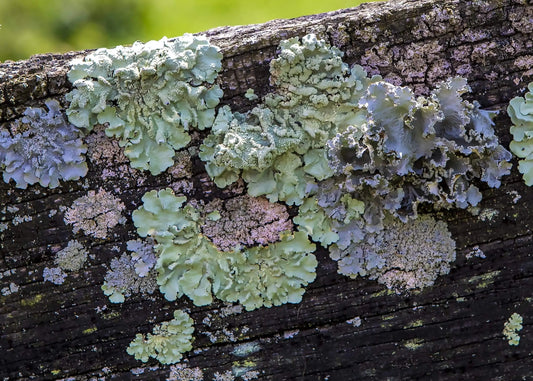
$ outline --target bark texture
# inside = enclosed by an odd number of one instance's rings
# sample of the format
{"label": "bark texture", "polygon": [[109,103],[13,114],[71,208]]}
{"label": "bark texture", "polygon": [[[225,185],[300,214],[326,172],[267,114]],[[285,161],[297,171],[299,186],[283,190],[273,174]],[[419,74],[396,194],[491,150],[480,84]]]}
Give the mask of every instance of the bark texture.
{"label": "bark texture", "polygon": [[[186,354],[188,368],[202,368],[206,381],[237,368],[257,371],[259,379],[276,380],[528,379],[533,373],[533,233],[533,191],[524,185],[515,165],[499,189],[485,189],[478,217],[463,210],[440,213],[438,217],[447,221],[457,244],[457,259],[450,273],[422,292],[400,295],[385,291],[385,287],[361,277],[353,281],[336,273],[337,266],[324,249],[317,250],[318,265],[316,281],[307,287],[302,303],[248,312],[224,309],[223,303],[197,308],[185,297],[172,304],[157,293],[150,297],[134,296],[122,304],[111,304],[100,288],[111,259],[125,250],[125,242],[137,237],[130,216],[147,190],[164,186],[191,187],[197,199],[228,198],[244,191],[238,186],[221,192],[208,178],[199,159],[185,170],[154,177],[127,169],[122,156],[110,156],[111,164],[88,152],[89,173],[85,179],[52,190],[33,185],[24,191],[0,181],[0,288],[6,291],[0,297],[0,377],[5,380],[100,379],[167,379],[171,369],[154,361],[142,364],[124,351],[137,332],[150,332],[155,323],[168,320],[176,308],[189,308],[196,327],[193,351]],[[504,111],[510,98],[522,94],[533,77],[533,7],[524,0],[485,0],[467,1],[406,0],[367,4],[356,8],[288,20],[278,20],[259,25],[216,28],[205,33],[224,53],[223,70],[219,78],[224,92],[223,102],[238,110],[248,110],[255,104],[243,96],[252,87],[260,97],[269,91],[269,64],[280,40],[313,32],[345,52],[345,62],[361,64],[371,74],[379,74],[395,84],[407,85],[424,95],[438,82],[456,74],[467,78],[473,91],[470,95],[487,108],[502,111],[496,119],[496,130],[502,144],[508,147],[510,122]],[[45,99],[54,97],[64,104],[64,96],[71,88],[66,76],[70,59],[85,52],[35,56],[26,61],[0,63],[0,124],[20,117],[27,106],[42,106]],[[110,230],[107,239],[94,239],[72,231],[72,226],[64,224],[64,212],[75,199],[101,187],[112,193],[127,206],[127,222]],[[80,272],[70,274],[62,286],[43,281],[43,268],[53,266],[53,255],[75,237],[89,249],[89,262]],[[524,317],[524,325],[519,346],[509,346],[502,334],[504,323],[515,311]],[[486,259],[467,256],[477,246],[484,252]],[[360,316],[360,326],[346,322]]]}

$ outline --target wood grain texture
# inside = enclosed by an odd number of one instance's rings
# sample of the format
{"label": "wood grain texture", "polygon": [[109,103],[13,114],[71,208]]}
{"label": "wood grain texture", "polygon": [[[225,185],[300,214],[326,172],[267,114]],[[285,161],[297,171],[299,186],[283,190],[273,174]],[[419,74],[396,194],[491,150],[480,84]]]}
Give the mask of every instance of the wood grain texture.
{"label": "wood grain texture", "polygon": [[[336,273],[337,266],[324,249],[318,250],[317,280],[307,287],[302,303],[221,316],[222,303],[197,308],[185,297],[171,304],[158,294],[151,297],[133,296],[120,305],[111,304],[100,288],[111,259],[125,251],[125,242],[137,237],[130,216],[147,190],[187,182],[194,186],[188,196],[200,199],[229,198],[244,191],[236,187],[222,192],[210,182],[199,159],[193,158],[190,178],[178,178],[168,173],[155,177],[125,169],[120,161],[99,164],[90,160],[88,177],[52,190],[34,186],[22,191],[0,181],[0,223],[7,227],[0,234],[0,289],[16,284],[18,291],[0,297],[0,378],[7,380],[98,379],[167,379],[170,369],[154,361],[143,365],[124,351],[137,332],[150,332],[154,323],[169,320],[175,308],[189,308],[196,327],[194,350],[187,354],[188,366],[202,368],[206,381],[235,367],[247,365],[258,371],[260,380],[379,380],[436,379],[509,380],[533,378],[533,190],[524,185],[515,167],[499,189],[482,188],[483,199],[478,217],[460,209],[436,214],[448,223],[457,244],[457,259],[448,275],[440,277],[434,286],[418,293],[398,295],[387,292],[384,286],[360,277],[354,281]],[[425,0],[366,4],[357,8],[257,25],[218,28],[205,33],[224,53],[223,70],[219,78],[224,94],[223,102],[238,110],[248,110],[255,104],[242,96],[251,87],[261,96],[269,91],[268,66],[280,40],[313,32],[345,52],[345,62],[362,64],[371,74],[380,74],[394,83],[410,86],[419,94],[426,94],[436,83],[456,74],[467,78],[473,91],[467,98],[479,100],[483,107],[502,111],[496,119],[496,131],[503,145],[508,147],[510,122],[504,111],[510,98],[522,94],[533,77],[533,6],[518,0],[435,1]],[[50,96],[65,104],[63,97],[71,88],[66,78],[69,60],[81,52],[61,55],[37,55],[26,61],[0,63],[0,124],[19,118],[27,106],[40,106]],[[89,191],[102,188],[112,193],[127,206],[127,222],[112,229],[106,239],[90,239],[63,222],[64,208]],[[75,237],[89,248],[90,258],[86,267],[59,285],[43,281],[43,268],[53,266],[53,254]],[[502,334],[503,324],[515,311],[524,317],[520,346],[509,346]],[[232,353],[236,347],[247,343],[258,345],[259,350],[243,358]],[[486,259],[465,256],[477,245],[486,254]],[[345,321],[360,316],[362,324],[358,327]],[[201,135],[191,142],[197,145]]]}

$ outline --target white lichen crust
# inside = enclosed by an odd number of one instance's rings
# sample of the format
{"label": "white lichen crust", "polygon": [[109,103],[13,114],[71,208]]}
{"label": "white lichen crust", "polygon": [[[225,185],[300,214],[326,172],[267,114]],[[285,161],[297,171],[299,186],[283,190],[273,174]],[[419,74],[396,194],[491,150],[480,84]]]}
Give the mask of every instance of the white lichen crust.
{"label": "white lichen crust", "polygon": [[432,285],[439,275],[448,273],[450,269],[450,263],[455,260],[455,242],[452,238],[445,222],[435,220],[429,216],[420,216],[407,224],[397,220],[387,220],[384,229],[372,234],[368,234],[363,242],[352,244],[342,251],[335,245],[331,250],[331,255],[333,259],[338,261],[338,273],[354,278],[359,275],[368,277],[386,285],[390,289],[400,292],[413,289],[422,289]]}
{"label": "white lichen crust", "polygon": [[17,188],[26,189],[28,185],[38,183],[44,187],[55,188],[59,186],[61,180],[77,180],[85,176],[88,170],[84,155],[88,148],[83,144],[81,131],[73,125],[67,122],[60,108],[60,104],[55,100],[49,99],[45,101],[48,111],[41,108],[27,108],[22,118],[14,122],[10,129],[13,135],[6,129],[0,129],[0,168],[3,172],[3,179],[7,184],[13,178]]}
{"label": "white lichen crust", "polygon": [[113,49],[99,49],[83,58],[72,61],[68,77],[75,88],[65,97],[71,102],[67,112],[70,122],[89,131],[97,124],[106,124],[106,135],[117,137],[133,167],[150,171],[154,175],[161,173],[172,165],[175,151],[189,144],[190,137],[187,131],[193,128],[203,129],[211,127],[222,92],[218,85],[213,85],[220,69],[222,56],[218,48],[209,44],[207,38],[188,34],[172,40],[151,41],[145,44],[138,42],[129,47],[119,46]]}
{"label": "white lichen crust", "polygon": [[73,225],[73,232],[76,233],[82,230],[84,234],[97,238],[106,239],[108,231],[123,221],[122,212],[126,207],[120,200],[101,188],[97,194],[94,190],[90,190],[86,195],[79,198],[74,201],[70,208],[67,209],[64,216],[65,223]]}
{"label": "white lichen crust", "polygon": [[527,186],[533,185],[533,82],[528,85],[528,91],[524,97],[515,97],[510,102],[507,110],[513,124],[510,129],[513,139],[510,144],[510,148],[513,153],[520,158],[518,170],[523,174],[523,178]]}
{"label": "white lichen crust", "polygon": [[192,349],[193,333],[194,332],[193,321],[188,314],[180,310],[175,310],[173,320],[156,325],[153,329],[153,332],[145,335],[137,334],[134,340],[132,341],[127,349],[127,353],[134,356],[135,359],[147,362],[150,357],[157,359],[161,364],[174,364],[179,362],[182,358],[182,354]]}
{"label": "white lichen crust", "polygon": [[294,233],[286,232],[281,234],[278,242],[265,246],[260,245],[250,248],[236,248],[231,251],[220,251],[201,231],[203,220],[202,215],[198,209],[190,205],[184,205],[186,198],[175,196],[172,190],[167,188],[158,192],[153,190],[143,196],[143,205],[133,212],[132,217],[140,237],[150,236],[157,242],[156,249],[158,256],[156,267],[159,273],[157,279],[161,292],[171,301],[183,295],[189,296],[196,305],[205,305],[211,303],[215,297],[228,302],[240,302],[246,309],[251,310],[260,307],[300,302],[304,291],[303,287],[315,279],[316,258],[312,253],[315,249],[315,245],[308,242],[306,233],[298,232]]}

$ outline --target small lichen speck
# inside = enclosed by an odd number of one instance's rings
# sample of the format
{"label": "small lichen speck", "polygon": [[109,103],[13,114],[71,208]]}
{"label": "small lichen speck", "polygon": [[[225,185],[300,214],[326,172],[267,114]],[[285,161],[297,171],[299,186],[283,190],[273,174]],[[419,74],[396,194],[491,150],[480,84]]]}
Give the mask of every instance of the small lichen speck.
{"label": "small lichen speck", "polygon": [[197,367],[193,368],[189,368],[184,364],[177,364],[170,367],[170,373],[166,381],[204,381],[204,377],[203,373],[201,369]]}
{"label": "small lichen speck", "polygon": [[74,201],[70,208],[66,210],[64,218],[65,223],[73,225],[73,231],[76,233],[81,230],[87,235],[104,239],[107,237],[108,231],[121,222],[122,218],[121,212],[125,209],[125,206],[120,200],[104,190],[100,189],[97,194],[94,190],[90,190],[87,195],[79,198]]}
{"label": "small lichen speck", "polygon": [[56,267],[51,268],[45,267],[43,271],[43,277],[45,281],[48,281],[54,284],[59,285],[63,283],[67,275],[64,271],[63,273],[62,268]]}
{"label": "small lichen speck", "polygon": [[518,332],[523,328],[522,324],[523,320],[522,316],[517,313],[513,313],[510,318],[506,321],[504,325],[503,334],[508,341],[509,345],[513,345],[515,346],[519,345],[520,339]]}
{"label": "small lichen speck", "polygon": [[235,379],[234,375],[233,374],[230,370],[228,370],[223,373],[216,372],[214,375],[213,381],[234,381]]}
{"label": "small lichen speck", "polygon": [[356,317],[355,317],[346,321],[346,323],[347,323],[356,327],[357,327],[361,326],[362,322],[361,318],[358,316]]}
{"label": "small lichen speck", "polygon": [[7,296],[17,292],[19,291],[19,286],[16,284],[12,282],[9,285],[9,286],[2,288],[0,292],[3,296]]}
{"label": "small lichen speck", "polygon": [[487,258],[486,257],[483,251],[477,245],[473,247],[471,251],[470,251],[465,255],[466,259],[471,259],[475,257],[483,259]]}

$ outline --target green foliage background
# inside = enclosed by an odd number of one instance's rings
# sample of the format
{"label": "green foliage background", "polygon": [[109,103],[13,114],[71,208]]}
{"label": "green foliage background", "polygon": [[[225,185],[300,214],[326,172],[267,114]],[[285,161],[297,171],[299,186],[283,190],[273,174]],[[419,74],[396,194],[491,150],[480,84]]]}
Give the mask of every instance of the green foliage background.
{"label": "green foliage background", "polygon": [[0,61],[11,59],[24,59],[35,53],[56,52],[102,47],[111,47],[121,44],[130,44],[137,40],[146,41],[164,36],[173,37],[188,32],[198,32],[219,26],[260,23],[277,18],[289,18],[356,6],[365,1],[357,0],[332,0],[322,1],[300,0],[143,0],[0,0]]}

